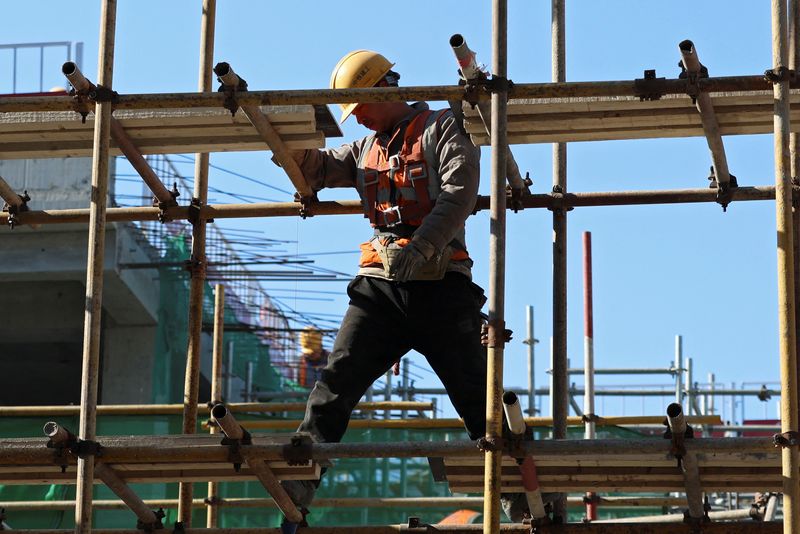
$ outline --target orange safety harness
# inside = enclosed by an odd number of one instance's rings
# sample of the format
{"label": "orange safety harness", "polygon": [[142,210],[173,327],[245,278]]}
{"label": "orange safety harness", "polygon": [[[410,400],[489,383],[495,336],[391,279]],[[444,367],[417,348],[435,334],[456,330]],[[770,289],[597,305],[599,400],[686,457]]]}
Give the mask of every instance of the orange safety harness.
{"label": "orange safety harness", "polygon": [[[394,136],[386,145],[378,137],[374,138],[363,161],[363,180],[359,184],[365,216],[373,227],[391,228],[398,225],[419,226],[426,215],[430,213],[435,203],[435,198],[431,199],[430,180],[435,172],[426,160],[423,139],[425,130],[430,123],[436,124],[448,110],[435,111],[425,110],[416,115],[405,128],[403,143],[397,154],[388,156],[388,148],[394,140]],[[361,267],[382,266],[379,255],[370,242],[361,244]],[[466,250],[456,250],[451,259],[458,261],[468,259]],[[411,240],[407,238],[392,239],[397,246],[405,246]],[[434,113],[433,121],[429,120]]]}

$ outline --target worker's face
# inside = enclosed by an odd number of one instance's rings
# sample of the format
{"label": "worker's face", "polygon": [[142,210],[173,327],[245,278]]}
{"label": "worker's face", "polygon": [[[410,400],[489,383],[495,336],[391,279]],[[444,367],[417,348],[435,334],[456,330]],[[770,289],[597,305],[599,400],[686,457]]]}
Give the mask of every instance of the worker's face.
{"label": "worker's face", "polygon": [[388,131],[393,125],[389,123],[389,119],[385,111],[386,104],[380,103],[363,103],[356,106],[352,113],[355,117],[358,123],[373,131],[380,132]]}

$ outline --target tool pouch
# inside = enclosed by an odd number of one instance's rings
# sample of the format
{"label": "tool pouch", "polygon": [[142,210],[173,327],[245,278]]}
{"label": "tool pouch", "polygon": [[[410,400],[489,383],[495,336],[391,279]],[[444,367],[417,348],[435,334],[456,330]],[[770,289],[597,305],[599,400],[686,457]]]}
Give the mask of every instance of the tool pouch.
{"label": "tool pouch", "polygon": [[[441,254],[432,256],[429,260],[418,269],[413,280],[440,280],[444,278],[453,250],[452,246],[447,246]],[[382,237],[376,236],[370,242],[380,258],[384,268],[384,273],[387,278],[391,279],[390,272],[390,268],[393,262],[404,246],[410,242],[410,239],[405,238],[401,238],[390,240],[385,244],[381,241]]]}

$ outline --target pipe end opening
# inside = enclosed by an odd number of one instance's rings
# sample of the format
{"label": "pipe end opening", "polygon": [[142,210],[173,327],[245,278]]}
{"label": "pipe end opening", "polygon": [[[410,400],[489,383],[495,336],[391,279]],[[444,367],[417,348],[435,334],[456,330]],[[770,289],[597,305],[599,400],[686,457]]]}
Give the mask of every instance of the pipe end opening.
{"label": "pipe end opening", "polygon": [[667,415],[672,418],[676,417],[682,414],[682,407],[680,404],[676,403],[671,403],[667,408]]}
{"label": "pipe end opening", "polygon": [[454,35],[450,37],[449,42],[450,46],[454,48],[456,48],[460,47],[464,45],[465,41],[462,35],[460,34],[454,34]]}

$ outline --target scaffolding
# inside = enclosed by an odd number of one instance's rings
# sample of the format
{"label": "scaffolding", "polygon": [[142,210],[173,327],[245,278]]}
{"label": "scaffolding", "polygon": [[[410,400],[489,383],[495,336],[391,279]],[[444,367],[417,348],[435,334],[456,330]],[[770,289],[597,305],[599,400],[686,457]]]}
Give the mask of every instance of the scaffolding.
{"label": "scaffolding", "polygon": [[[92,488],[98,480],[110,487],[139,517],[139,530],[114,530],[117,534],[163,529],[158,517],[126,484],[138,480],[180,480],[177,529],[191,533],[191,510],[197,505],[190,482],[250,476],[259,479],[288,518],[298,520],[298,513],[276,481],[279,476],[314,479],[323,463],[335,458],[438,457],[450,483],[483,493],[483,525],[434,527],[437,532],[773,532],[800,533],[800,463],[798,439],[796,284],[800,193],[792,179],[798,167],[797,140],[790,123],[790,88],[800,55],[798,0],[772,0],[773,66],[766,76],[702,77],[692,43],[681,43],[686,75],[682,78],[603,82],[565,82],[564,0],[552,0],[553,83],[511,85],[507,80],[507,1],[493,0],[493,76],[487,83],[458,86],[332,90],[211,92],[215,0],[204,0],[198,93],[115,95],[112,82],[116,0],[102,1],[98,84],[81,95],[80,106],[93,106],[94,123],[91,207],[87,210],[28,211],[25,198],[0,181],[0,193],[9,206],[0,223],[25,224],[83,222],[89,225],[89,236],[80,421],[76,437],[55,423],[46,427],[50,448],[43,439],[0,440],[2,480],[76,480],[75,533],[92,533]],[[214,436],[191,436],[197,430],[199,358],[205,277],[206,221],[214,218],[317,215],[361,212],[358,202],[320,202],[211,205],[207,203],[209,153],[198,152],[192,206],[175,207],[161,184],[152,184],[160,205],[140,208],[106,208],[112,132],[122,128],[111,115],[114,110],[211,107],[241,109],[276,156],[301,194],[310,190],[289,160],[284,141],[258,106],[462,99],[468,101],[490,101],[491,127],[483,142],[491,144],[491,196],[479,199],[476,208],[491,210],[487,424],[483,451],[468,441],[347,444],[313,444],[299,435],[286,439],[250,437],[219,403],[211,411],[228,440],[221,445]],[[781,433],[772,438],[684,439],[688,429],[679,404],[668,408],[671,440],[566,440],[568,401],[566,346],[566,243],[567,211],[582,206],[707,202],[721,203],[774,199],[776,207],[781,392]],[[544,109],[565,99],[616,99],[614,106],[635,108],[639,99],[652,100],[669,95],[689,95],[700,113],[692,127],[701,127],[711,150],[717,189],[572,194],[567,189],[566,142],[578,139],[562,132],[536,138],[537,142],[554,142],[553,193],[545,195],[523,195],[516,207],[550,209],[553,217],[553,438],[502,444],[505,260],[507,144],[514,139],[508,117],[520,99],[538,99]],[[105,224],[112,221],[188,219],[193,226],[188,350],[182,415],[184,436],[100,438],[96,434],[99,342]],[[543,491],[678,491],[686,494],[687,520],[681,525],[650,523],[636,525],[568,524],[500,525],[500,491],[529,489],[513,458],[538,464]],[[774,187],[736,187],[727,169],[720,135],[727,125],[715,116],[713,94],[770,96],[776,165]],[[707,523],[701,492],[710,488],[778,491],[783,494],[783,522]],[[76,100],[69,96],[23,96],[0,99],[0,112],[75,111]],[[408,525],[333,528],[312,526],[303,532],[429,532],[430,528],[410,520]],[[211,520],[206,534],[266,532],[270,529],[217,529]],[[555,500],[553,516],[565,518],[566,500]]]}

